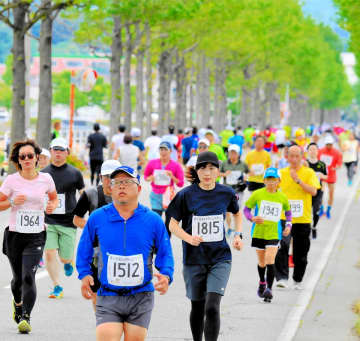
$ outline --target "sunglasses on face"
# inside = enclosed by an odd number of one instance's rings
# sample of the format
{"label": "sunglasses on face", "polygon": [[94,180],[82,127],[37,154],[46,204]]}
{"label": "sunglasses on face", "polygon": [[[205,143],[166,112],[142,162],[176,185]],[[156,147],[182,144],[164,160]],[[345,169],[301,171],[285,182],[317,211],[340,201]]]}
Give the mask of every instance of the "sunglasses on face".
{"label": "sunglasses on face", "polygon": [[31,160],[35,157],[35,154],[33,153],[29,153],[27,154],[21,154],[19,155],[19,159],[23,161],[26,160],[27,157],[28,159]]}
{"label": "sunglasses on face", "polygon": [[52,149],[55,151],[65,151],[66,149],[62,147],[53,147]]}

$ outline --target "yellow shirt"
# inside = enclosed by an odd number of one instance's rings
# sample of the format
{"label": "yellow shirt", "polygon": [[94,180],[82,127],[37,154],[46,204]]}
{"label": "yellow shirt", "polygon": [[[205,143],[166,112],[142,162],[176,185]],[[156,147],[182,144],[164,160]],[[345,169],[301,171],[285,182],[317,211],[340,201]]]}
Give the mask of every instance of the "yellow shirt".
{"label": "yellow shirt", "polygon": [[[292,212],[292,223],[302,223],[304,224],[312,222],[312,195],[309,193],[304,191],[301,186],[297,184],[292,178],[290,174],[290,169],[291,168],[287,167],[280,170],[280,176],[281,178],[280,187],[289,200]],[[298,177],[302,182],[306,184],[314,187],[319,190],[320,184],[315,172],[309,167],[302,166],[297,172]],[[284,214],[281,219],[285,219]]]}
{"label": "yellow shirt", "polygon": [[253,150],[246,155],[245,162],[248,166],[249,170],[253,172],[256,175],[252,176],[249,176],[249,181],[252,182],[263,183],[263,178],[265,170],[271,166],[271,159],[270,155],[267,151],[263,150],[261,151]]}

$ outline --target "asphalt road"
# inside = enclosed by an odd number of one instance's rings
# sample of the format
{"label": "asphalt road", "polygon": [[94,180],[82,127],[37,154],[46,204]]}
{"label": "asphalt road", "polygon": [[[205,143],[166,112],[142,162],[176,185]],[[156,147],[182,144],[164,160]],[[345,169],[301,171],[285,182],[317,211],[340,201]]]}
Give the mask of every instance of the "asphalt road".
{"label": "asphalt road", "polygon": [[[319,237],[311,245],[308,268],[305,278],[305,289],[301,292],[290,289],[283,290],[275,289],[273,302],[267,305],[258,299],[256,293],[258,280],[255,251],[250,247],[250,223],[244,223],[245,247],[241,252],[233,251],[233,261],[231,277],[221,307],[222,324],[219,340],[224,341],[280,340],[284,341],[289,340],[303,341],[308,340],[358,340],[351,332],[355,317],[351,312],[351,303],[360,296],[359,282],[360,270],[354,266],[360,258],[360,236],[358,225],[360,218],[359,201],[351,200],[356,189],[346,186],[345,171],[340,169],[332,220],[321,218],[319,225]],[[75,273],[70,279],[63,276],[64,298],[60,300],[50,300],[48,294],[52,288],[51,282],[45,270],[38,271],[38,298],[32,314],[32,324],[33,332],[29,335],[19,335],[11,313],[11,292],[9,288],[11,273],[7,258],[3,255],[0,259],[0,341],[24,340],[71,340],[82,341],[95,340],[95,320],[91,303],[82,298],[80,292],[80,283]],[[156,295],[155,307],[147,339],[161,341],[192,340],[188,320],[190,303],[185,296],[185,289],[182,276],[182,254],[180,241],[173,237],[172,241],[175,260],[175,273],[174,282],[165,296]],[[148,205],[149,184],[144,184],[140,200],[143,204]],[[0,212],[1,230],[6,226],[9,212]],[[334,242],[331,237],[338,232]],[[334,244],[334,250],[328,247]],[[80,229],[77,236],[81,235]]]}

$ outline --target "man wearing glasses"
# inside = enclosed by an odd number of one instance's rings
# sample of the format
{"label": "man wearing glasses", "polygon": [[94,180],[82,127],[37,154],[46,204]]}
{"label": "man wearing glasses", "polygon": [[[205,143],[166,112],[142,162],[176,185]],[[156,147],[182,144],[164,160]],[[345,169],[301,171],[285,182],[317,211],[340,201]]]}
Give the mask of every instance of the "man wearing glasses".
{"label": "man wearing glasses", "polygon": [[57,258],[57,252],[61,261],[64,265],[64,271],[66,276],[71,276],[73,272],[73,259],[77,232],[76,227],[73,223],[73,211],[76,205],[76,190],[82,192],[85,186],[82,174],[79,170],[67,163],[67,157],[69,154],[69,149],[66,141],[62,138],[56,138],[50,143],[51,160],[51,164],[41,171],[50,174],[54,180],[59,201],[58,207],[50,214],[45,214],[45,222],[47,225],[47,234],[45,247],[46,267],[55,288],[50,292],[49,298],[63,298],[63,289],[60,285],[59,270],[59,266]]}
{"label": "man wearing glasses", "polygon": [[[101,184],[97,186],[86,189],[81,195],[73,212],[74,215],[73,224],[79,228],[83,229],[87,221],[84,217],[87,213],[91,214],[96,209],[104,206],[112,202],[111,191],[111,183],[110,174],[116,169],[121,166],[120,162],[116,160],[106,160],[101,167],[100,174]],[[95,309],[96,301],[96,293],[100,286],[100,283],[98,279],[99,249],[98,241],[95,239],[94,246],[94,255],[92,265],[93,276],[95,284],[91,287],[93,294],[92,300]]]}
{"label": "man wearing glasses", "polygon": [[[94,283],[93,273],[91,267],[94,240],[98,238],[102,265],[99,269],[100,277],[100,288],[97,293],[96,318],[97,323],[96,336],[98,341],[113,340],[121,340],[123,333],[126,340],[145,340],[154,304],[154,290],[159,291],[161,295],[166,293],[173,277],[174,263],[170,241],[164,224],[159,215],[137,202],[141,191],[140,177],[134,169],[126,166],[120,166],[111,175],[111,189],[112,203],[97,210],[92,213],[83,231],[78,247],[76,264],[79,278],[82,282],[81,291],[84,299],[92,299],[91,287]],[[157,282],[154,286],[152,282],[153,272],[153,256],[156,252],[155,267],[160,272],[153,275],[157,278]]]}

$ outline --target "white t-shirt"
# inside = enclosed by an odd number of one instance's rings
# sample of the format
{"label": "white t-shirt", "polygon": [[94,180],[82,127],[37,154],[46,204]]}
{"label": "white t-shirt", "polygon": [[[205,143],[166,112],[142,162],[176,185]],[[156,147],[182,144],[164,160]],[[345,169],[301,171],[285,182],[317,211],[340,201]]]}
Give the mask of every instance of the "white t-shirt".
{"label": "white t-shirt", "polygon": [[281,129],[278,129],[276,132],[276,137],[275,141],[276,145],[285,144],[286,140],[286,134],[285,130]]}
{"label": "white t-shirt", "polygon": [[343,162],[353,162],[357,161],[357,157],[358,141],[354,140],[350,141],[346,141],[345,140],[344,145],[346,149],[343,153]]}
{"label": "white t-shirt", "polygon": [[124,139],[125,133],[119,133],[115,134],[112,138],[112,142],[113,142],[115,146],[114,147],[114,151],[115,151],[122,145],[124,145]]}
{"label": "white t-shirt", "polygon": [[158,159],[160,157],[159,152],[159,145],[161,141],[161,138],[158,136],[151,136],[146,139],[144,144],[145,148],[149,148],[148,154],[147,156],[148,160]]}
{"label": "white t-shirt", "polygon": [[123,166],[128,166],[134,169],[135,170],[137,170],[138,161],[137,161],[140,151],[138,147],[132,144],[125,144],[119,147],[120,154],[119,161]]}

